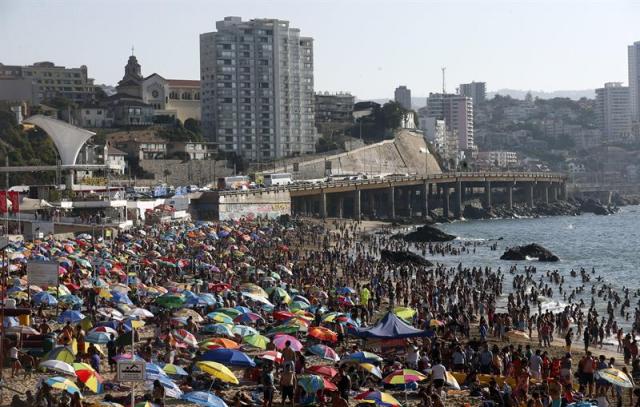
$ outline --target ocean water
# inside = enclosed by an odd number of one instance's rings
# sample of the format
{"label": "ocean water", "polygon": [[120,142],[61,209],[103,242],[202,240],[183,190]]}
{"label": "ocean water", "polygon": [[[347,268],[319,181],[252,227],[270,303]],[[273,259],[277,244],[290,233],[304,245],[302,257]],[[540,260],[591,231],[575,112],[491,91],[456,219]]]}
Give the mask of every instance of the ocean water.
{"label": "ocean water", "polygon": [[[595,267],[595,273],[590,282],[585,283],[584,293],[578,295],[578,301],[581,297],[588,307],[591,300],[591,286],[596,283],[597,287],[604,283],[609,284],[622,295],[621,288],[626,287],[632,290],[630,297],[631,307],[626,309],[630,312],[630,321],[617,320],[623,326],[629,326],[633,319],[633,311],[640,298],[635,296],[635,291],[640,289],[640,206],[623,207],[619,213],[607,216],[586,215],[520,219],[459,221],[437,226],[443,230],[458,237],[462,241],[479,242],[475,253],[458,256],[435,257],[431,259],[445,264],[456,265],[461,262],[466,266],[491,266],[495,271],[499,266],[505,274],[504,292],[508,293],[511,289],[512,276],[507,272],[513,264],[518,264],[518,274],[523,273],[524,264],[535,264],[538,270],[535,280],[547,270],[558,270],[565,279],[563,287],[568,296],[572,288],[583,285],[580,276],[571,277],[570,273],[572,269],[578,272],[582,266],[591,274],[591,269]],[[535,242],[550,250],[560,258],[560,262],[548,263],[534,261],[512,262],[499,259],[506,248]],[[545,273],[545,280],[553,289],[553,297],[544,300],[544,308],[561,309],[565,304],[557,286],[549,283]],[[606,310],[607,302],[596,296],[596,307],[600,310]],[[490,245],[497,242],[498,246],[496,251],[490,250]],[[596,282],[596,276],[602,276],[603,282]]]}

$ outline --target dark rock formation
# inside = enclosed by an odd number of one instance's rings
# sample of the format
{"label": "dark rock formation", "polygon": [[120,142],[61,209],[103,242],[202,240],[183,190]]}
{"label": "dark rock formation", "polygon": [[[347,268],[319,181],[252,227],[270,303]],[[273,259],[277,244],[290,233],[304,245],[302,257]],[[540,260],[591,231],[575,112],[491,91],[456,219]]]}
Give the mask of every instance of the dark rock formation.
{"label": "dark rock formation", "polygon": [[597,215],[608,215],[617,212],[617,208],[613,208],[605,205],[600,202],[600,201],[592,199],[587,199],[582,202],[580,208],[582,212],[593,213]]}
{"label": "dark rock formation", "polygon": [[407,251],[399,251],[381,250],[381,260],[390,262],[395,263],[409,263],[417,265],[430,267],[434,265],[430,261],[414,253]]}
{"label": "dark rock formation", "polygon": [[410,242],[439,242],[450,241],[456,238],[454,236],[446,233],[434,227],[427,225],[423,225],[425,226],[419,227],[416,231],[408,233],[404,236],[404,240]]}
{"label": "dark rock formation", "polygon": [[502,260],[525,260],[528,258],[536,258],[540,261],[549,262],[555,262],[559,261],[559,258],[547,249],[537,244],[530,244],[525,246],[519,246],[508,248],[500,258]]}

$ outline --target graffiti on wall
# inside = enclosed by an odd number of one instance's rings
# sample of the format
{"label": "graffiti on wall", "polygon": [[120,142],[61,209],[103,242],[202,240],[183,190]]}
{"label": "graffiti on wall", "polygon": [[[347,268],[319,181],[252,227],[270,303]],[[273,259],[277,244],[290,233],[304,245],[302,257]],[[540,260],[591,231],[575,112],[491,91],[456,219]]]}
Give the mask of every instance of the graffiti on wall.
{"label": "graffiti on wall", "polygon": [[220,204],[220,209],[219,216],[220,220],[237,220],[243,218],[247,219],[264,218],[274,219],[279,217],[282,215],[291,215],[291,203],[262,203],[250,204],[230,203]]}

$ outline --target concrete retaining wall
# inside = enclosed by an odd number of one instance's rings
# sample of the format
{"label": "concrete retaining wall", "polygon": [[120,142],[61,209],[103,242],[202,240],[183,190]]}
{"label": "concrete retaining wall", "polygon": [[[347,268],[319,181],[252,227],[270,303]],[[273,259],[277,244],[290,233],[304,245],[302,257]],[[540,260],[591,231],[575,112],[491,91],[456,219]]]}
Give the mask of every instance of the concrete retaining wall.
{"label": "concrete retaining wall", "polygon": [[[157,183],[166,181],[169,185],[187,185],[196,184],[202,186],[211,182],[216,183],[217,178],[231,175],[234,170],[225,167],[225,161],[199,160],[184,161],[178,160],[141,160],[140,165],[144,170],[154,175],[154,179]],[[168,170],[170,173],[166,178],[163,171]]]}
{"label": "concrete retaining wall", "polygon": [[268,191],[238,194],[224,194],[219,196],[219,205],[218,215],[220,220],[236,220],[242,218],[252,219],[258,217],[277,218],[282,215],[291,215],[291,198],[289,192],[285,190]]}

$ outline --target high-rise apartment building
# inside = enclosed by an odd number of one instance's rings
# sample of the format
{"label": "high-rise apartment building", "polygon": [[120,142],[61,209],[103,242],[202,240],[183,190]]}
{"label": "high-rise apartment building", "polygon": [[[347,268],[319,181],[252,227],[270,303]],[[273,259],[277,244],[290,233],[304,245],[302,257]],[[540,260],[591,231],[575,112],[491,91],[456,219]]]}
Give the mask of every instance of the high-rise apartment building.
{"label": "high-rise apartment building", "polygon": [[315,124],[318,132],[325,136],[329,136],[333,133],[337,133],[342,132],[353,125],[354,119],[353,114],[355,97],[349,93],[342,92],[338,93],[321,92],[315,94]]}
{"label": "high-rise apartment building", "polygon": [[640,122],[640,41],[636,41],[633,45],[628,46],[628,64],[629,86],[629,98],[631,121],[635,123]]}
{"label": "high-rise apartment building", "polygon": [[427,99],[427,112],[426,117],[432,117],[437,119],[444,120],[448,132],[452,133],[458,142],[458,150],[462,151],[475,149],[474,140],[474,132],[473,103],[471,97],[455,94],[430,93]]}
{"label": "high-rise apartment building", "polygon": [[410,110],[412,105],[411,98],[411,90],[403,85],[396,88],[394,94],[394,98],[395,102],[399,103],[404,109]]}
{"label": "high-rise apartment building", "polygon": [[215,24],[218,31],[200,34],[201,93],[202,121],[204,134],[207,139],[216,143],[219,150],[225,152],[234,152],[250,160],[270,159],[314,152],[317,136],[314,124],[313,38],[300,36],[300,29],[290,27],[288,21],[273,19],[256,19],[243,22],[240,17],[227,17]]}
{"label": "high-rise apartment building", "polygon": [[472,81],[471,83],[461,84],[459,89],[459,93],[464,96],[467,96],[472,98],[474,106],[476,106],[480,103],[483,103],[486,99],[486,82],[478,82]]}
{"label": "high-rise apartment building", "polygon": [[88,77],[87,67],[84,65],[78,68],[67,68],[63,66],[57,66],[51,62],[37,62],[32,65],[26,66],[13,66],[0,64],[0,79],[24,79],[31,80],[34,85],[36,94],[33,98],[40,101],[45,101],[57,97],[63,97],[77,103],[87,103],[94,99],[95,95],[95,90],[94,79]]}
{"label": "high-rise apartment building", "polygon": [[616,141],[628,137],[631,130],[631,122],[629,105],[630,95],[630,91],[629,87],[622,86],[621,82],[613,82],[611,83],[605,83],[604,87],[596,89],[596,102],[595,106],[596,114],[596,119],[605,141]]}

